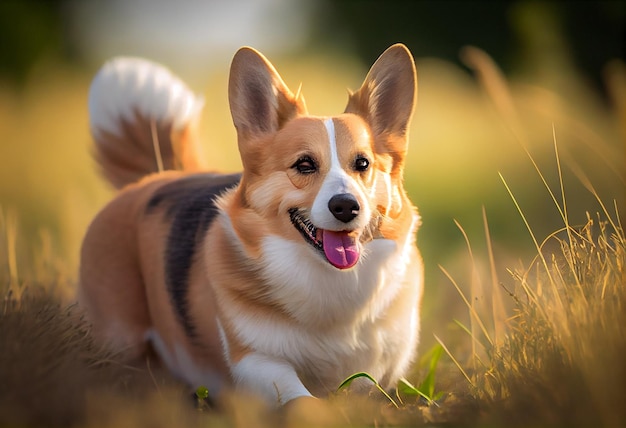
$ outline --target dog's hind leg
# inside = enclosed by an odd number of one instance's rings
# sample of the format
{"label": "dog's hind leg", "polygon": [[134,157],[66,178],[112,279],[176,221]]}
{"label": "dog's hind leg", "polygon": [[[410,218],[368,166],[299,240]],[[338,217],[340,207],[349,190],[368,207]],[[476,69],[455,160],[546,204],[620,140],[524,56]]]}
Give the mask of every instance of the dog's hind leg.
{"label": "dog's hind leg", "polygon": [[119,214],[122,207],[120,199],[103,210],[91,224],[85,238],[81,252],[80,285],[78,296],[79,306],[84,310],[88,320],[92,324],[94,337],[100,342],[106,344],[112,351],[120,353],[130,361],[141,357],[147,351],[146,334],[151,326],[151,322],[145,290],[137,259],[136,244],[133,240],[134,228],[128,214]]}

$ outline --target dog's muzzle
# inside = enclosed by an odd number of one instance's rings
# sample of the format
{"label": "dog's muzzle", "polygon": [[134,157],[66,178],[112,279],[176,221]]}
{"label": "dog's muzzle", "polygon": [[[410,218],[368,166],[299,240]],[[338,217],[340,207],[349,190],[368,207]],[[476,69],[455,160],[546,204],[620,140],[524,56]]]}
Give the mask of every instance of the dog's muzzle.
{"label": "dog's muzzle", "polygon": [[[305,211],[297,208],[293,208],[289,210],[290,221],[309,244],[322,253],[325,258],[330,264],[339,269],[348,269],[354,266],[359,261],[361,249],[357,234],[353,231],[335,231],[318,228],[312,224]],[[336,215],[354,218],[356,216],[351,211],[347,214],[343,211]],[[342,210],[346,209],[347,203]],[[352,210],[352,204],[349,209]]]}

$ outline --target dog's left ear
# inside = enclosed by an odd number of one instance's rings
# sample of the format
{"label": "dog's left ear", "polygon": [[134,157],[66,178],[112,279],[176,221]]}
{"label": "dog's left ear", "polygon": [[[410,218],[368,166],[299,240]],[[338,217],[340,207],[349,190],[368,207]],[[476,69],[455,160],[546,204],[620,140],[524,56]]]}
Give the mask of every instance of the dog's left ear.
{"label": "dog's left ear", "polygon": [[408,131],[414,108],[417,92],[417,79],[413,56],[404,44],[395,44],[387,49],[377,60],[371,68],[359,90],[350,94],[348,103],[345,112],[357,114],[365,119],[370,125],[375,143],[375,151],[382,155],[389,154],[392,159],[392,175],[401,173],[408,144]]}

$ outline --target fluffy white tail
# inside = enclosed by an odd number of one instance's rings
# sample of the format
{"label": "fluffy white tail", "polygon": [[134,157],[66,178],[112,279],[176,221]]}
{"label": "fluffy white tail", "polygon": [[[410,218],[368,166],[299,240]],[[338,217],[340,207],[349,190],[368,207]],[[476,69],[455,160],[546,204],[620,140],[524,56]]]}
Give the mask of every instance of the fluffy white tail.
{"label": "fluffy white tail", "polygon": [[95,156],[105,176],[117,189],[154,172],[171,169],[194,170],[203,169],[197,148],[196,124],[203,105],[202,99],[193,94],[182,81],[161,65],[139,58],[120,57],[108,61],[99,71],[93,80],[89,94],[90,129],[95,142]]}

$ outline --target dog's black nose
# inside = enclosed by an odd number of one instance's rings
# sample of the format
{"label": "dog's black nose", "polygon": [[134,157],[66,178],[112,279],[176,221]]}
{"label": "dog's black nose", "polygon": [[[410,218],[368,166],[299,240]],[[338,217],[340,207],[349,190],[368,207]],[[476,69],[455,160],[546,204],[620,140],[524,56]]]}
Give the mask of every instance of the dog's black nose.
{"label": "dog's black nose", "polygon": [[352,194],[346,193],[335,195],[330,199],[328,205],[329,209],[335,218],[345,223],[349,222],[355,218],[359,213],[360,207],[357,200]]}

